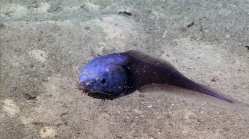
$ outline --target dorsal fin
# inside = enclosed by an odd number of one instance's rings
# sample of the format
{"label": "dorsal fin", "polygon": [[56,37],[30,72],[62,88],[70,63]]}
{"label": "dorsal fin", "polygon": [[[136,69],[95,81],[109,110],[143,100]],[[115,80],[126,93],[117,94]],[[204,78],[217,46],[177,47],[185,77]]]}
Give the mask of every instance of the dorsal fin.
{"label": "dorsal fin", "polygon": [[128,55],[134,58],[144,61],[153,65],[155,65],[163,67],[169,69],[173,71],[177,71],[180,75],[181,74],[172,64],[168,62],[168,61],[153,57],[153,56],[145,54],[145,53],[135,50],[130,50],[126,52],[124,52]]}

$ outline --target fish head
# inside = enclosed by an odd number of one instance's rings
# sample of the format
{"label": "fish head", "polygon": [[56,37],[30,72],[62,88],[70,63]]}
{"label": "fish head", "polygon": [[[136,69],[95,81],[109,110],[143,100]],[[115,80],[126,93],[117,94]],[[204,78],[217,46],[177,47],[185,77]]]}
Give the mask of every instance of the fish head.
{"label": "fish head", "polygon": [[111,100],[118,97],[127,90],[127,78],[126,71],[124,67],[124,60],[120,55],[116,54],[110,54],[112,55],[103,56],[96,58],[91,61],[85,66],[84,66],[78,79],[78,85],[79,89],[86,93],[90,96],[94,98],[105,99],[111,99]]}

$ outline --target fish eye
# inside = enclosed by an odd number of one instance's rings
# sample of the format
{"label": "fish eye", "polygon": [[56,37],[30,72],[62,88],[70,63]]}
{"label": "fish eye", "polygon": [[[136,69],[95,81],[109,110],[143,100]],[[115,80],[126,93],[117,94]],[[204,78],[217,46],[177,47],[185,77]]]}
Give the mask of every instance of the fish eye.
{"label": "fish eye", "polygon": [[107,83],[106,82],[106,79],[103,78],[99,81],[103,84]]}

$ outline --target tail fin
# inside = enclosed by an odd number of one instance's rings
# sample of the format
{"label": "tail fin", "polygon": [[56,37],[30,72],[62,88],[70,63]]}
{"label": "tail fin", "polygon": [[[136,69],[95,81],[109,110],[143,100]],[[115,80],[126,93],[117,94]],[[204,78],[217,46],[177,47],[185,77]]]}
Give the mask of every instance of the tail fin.
{"label": "tail fin", "polygon": [[183,76],[179,78],[178,79],[178,80],[174,82],[174,85],[176,85],[183,88],[199,92],[200,93],[206,94],[207,95],[212,96],[219,99],[226,101],[230,103],[235,103],[235,101],[226,96],[219,93],[213,89],[209,87],[202,85],[191,80]]}

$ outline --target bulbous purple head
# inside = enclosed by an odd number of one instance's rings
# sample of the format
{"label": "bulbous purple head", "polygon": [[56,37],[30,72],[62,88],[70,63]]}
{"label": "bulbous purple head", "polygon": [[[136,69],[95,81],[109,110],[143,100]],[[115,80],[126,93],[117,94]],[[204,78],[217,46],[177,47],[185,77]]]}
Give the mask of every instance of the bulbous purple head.
{"label": "bulbous purple head", "polygon": [[121,55],[121,54],[116,53],[108,55],[99,57],[98,57],[89,62],[88,64],[84,66],[78,79],[78,86],[80,90],[82,90],[90,96],[95,98],[106,99],[113,99],[117,97],[123,93],[126,92],[127,88],[127,78],[125,66],[127,59],[126,57]]}

